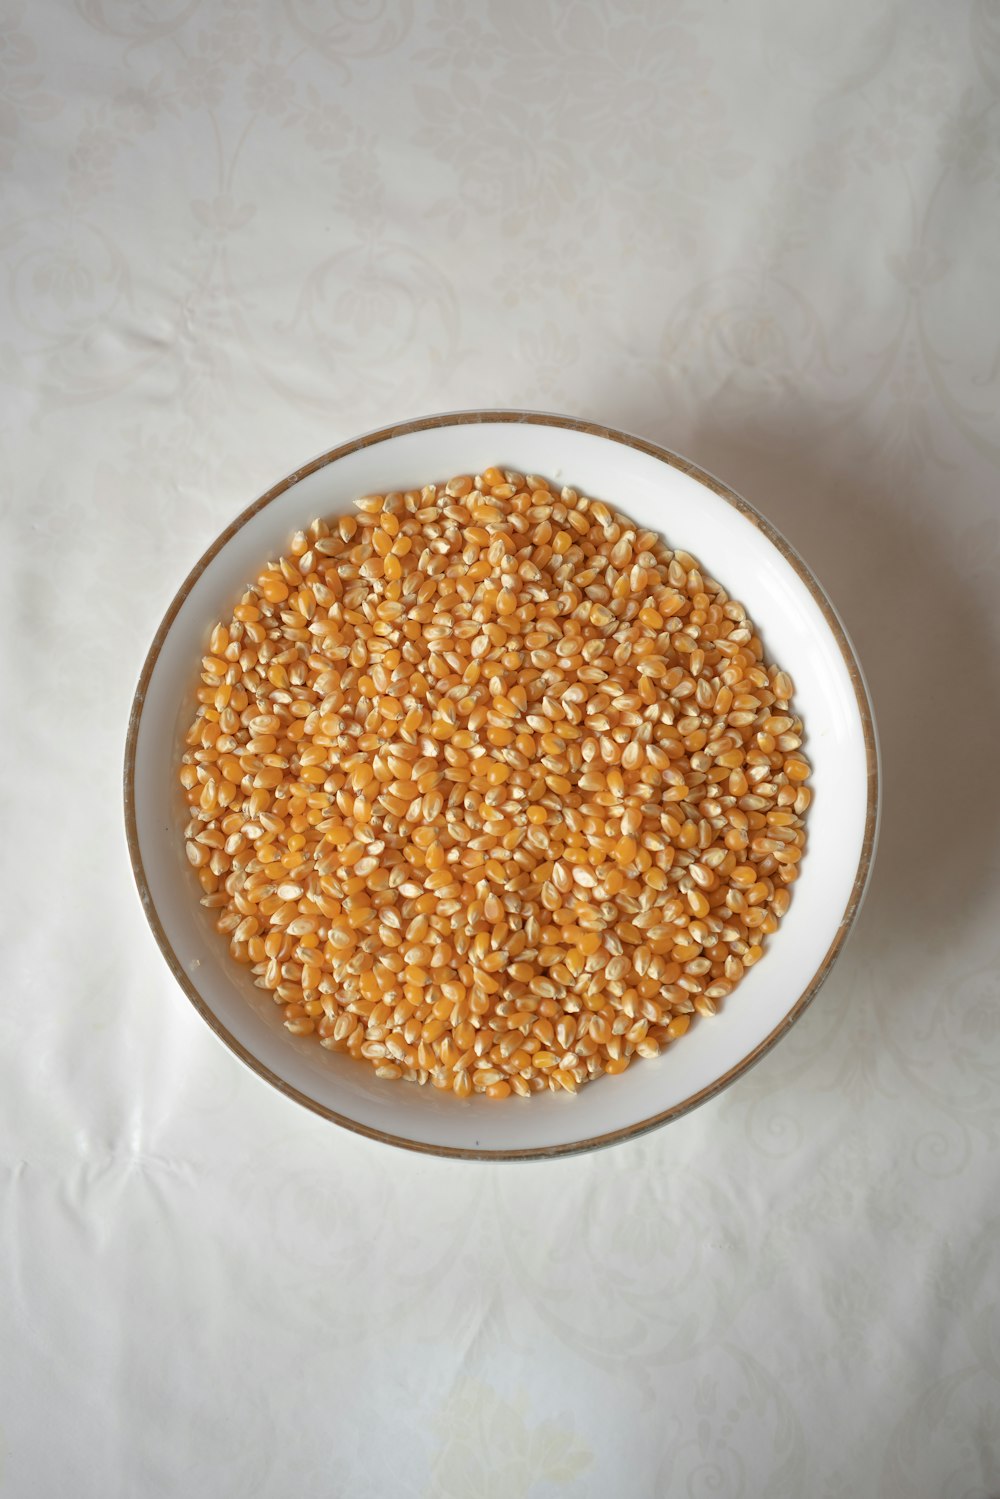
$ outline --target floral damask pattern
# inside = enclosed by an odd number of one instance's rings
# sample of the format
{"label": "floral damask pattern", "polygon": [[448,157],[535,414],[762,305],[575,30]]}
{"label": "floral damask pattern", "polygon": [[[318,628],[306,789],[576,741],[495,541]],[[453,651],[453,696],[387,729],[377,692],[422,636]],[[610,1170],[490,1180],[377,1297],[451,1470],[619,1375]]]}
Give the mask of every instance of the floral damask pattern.
{"label": "floral damask pattern", "polygon": [[[1000,806],[996,768],[1000,693],[1000,5],[996,2],[629,0],[0,0],[0,536],[8,774],[3,885],[6,1065],[0,1099],[5,1267],[0,1488],[21,1494],[279,1495],[746,1499],[1000,1497],[1000,1177]],[[432,410],[493,404],[567,410],[663,440],[744,490],[816,567],[855,638],[877,705],[886,783],[881,852],[865,910],[835,975],[782,1045],[721,1098],[656,1135],[590,1158],[509,1170],[412,1159],[339,1134],[263,1089],[215,1044],[172,990],[135,909],[117,828],[122,727],[146,644],[184,571],[240,508],[307,457],[361,430]]]}

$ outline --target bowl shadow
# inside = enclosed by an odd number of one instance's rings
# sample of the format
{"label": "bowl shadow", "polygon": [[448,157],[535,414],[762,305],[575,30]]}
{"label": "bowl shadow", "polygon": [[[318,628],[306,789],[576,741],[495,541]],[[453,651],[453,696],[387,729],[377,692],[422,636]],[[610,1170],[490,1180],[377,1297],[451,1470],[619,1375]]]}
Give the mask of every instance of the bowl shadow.
{"label": "bowl shadow", "polygon": [[[918,935],[920,946],[945,933],[951,953],[991,899],[990,874],[995,868],[1000,801],[993,792],[1000,714],[1000,662],[992,647],[988,577],[976,582],[974,541],[941,522],[942,503],[961,480],[961,473],[930,465],[923,453],[897,455],[891,475],[864,458],[867,433],[853,433],[852,452],[833,450],[828,420],[804,404],[785,403],[780,413],[765,409],[752,424],[734,428],[703,414],[690,428],[684,455],[732,486],[771,520],[801,554],[827,590],[857,650],[872,695],[880,744],[883,800],[879,845],[871,885],[851,943],[856,962],[876,961]],[[635,429],[668,446],[678,443],[677,431],[646,413]],[[904,986],[895,986],[886,1005],[905,1003]]]}

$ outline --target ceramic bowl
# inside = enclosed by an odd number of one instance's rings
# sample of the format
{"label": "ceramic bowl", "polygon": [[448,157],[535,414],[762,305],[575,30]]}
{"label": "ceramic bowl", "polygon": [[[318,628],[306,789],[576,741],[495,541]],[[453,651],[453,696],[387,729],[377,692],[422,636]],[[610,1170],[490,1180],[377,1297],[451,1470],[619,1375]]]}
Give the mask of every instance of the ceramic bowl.
{"label": "ceramic bowl", "polygon": [[[322,1117],[374,1139],[428,1152],[478,1160],[556,1156],[622,1141],[675,1119],[735,1080],[789,1031],[831,971],[860,907],[873,858],[878,814],[878,755],[872,711],[859,664],[836,612],[809,568],[767,521],[730,489],[675,454],[637,437],[582,421],[532,412],[478,411],[433,416],[369,433],[324,453],[274,486],[229,525],[184,579],[154,638],[137,689],[126,742],[125,800],[128,843],[142,905],[162,951],[181,988],[216,1035],[256,1074]],[[183,731],[191,720],[198,665],[212,625],[235,601],[263,559],[281,552],[291,533],[317,516],[344,513],[358,494],[410,488],[493,465],[543,474],[610,503],[695,557],[746,608],[762,633],[767,655],[792,674],[813,770],[807,849],[789,911],[765,952],[715,1018],[695,1024],[681,1042],[621,1074],[587,1085],[575,1096],[551,1093],[497,1103],[480,1096],[463,1101],[435,1089],[379,1079],[372,1070],[285,1031],[277,1007],[229,957],[205,910],[181,840],[184,810],[176,776]]]}

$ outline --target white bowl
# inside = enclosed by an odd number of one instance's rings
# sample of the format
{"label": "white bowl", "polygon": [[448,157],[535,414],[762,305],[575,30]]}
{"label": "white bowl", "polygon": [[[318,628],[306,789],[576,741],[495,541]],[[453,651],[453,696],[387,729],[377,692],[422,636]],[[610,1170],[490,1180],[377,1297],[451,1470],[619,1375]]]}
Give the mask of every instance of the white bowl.
{"label": "white bowl", "polygon": [[[312,461],[269,490],[225,530],[182,583],[153,640],[139,681],[128,730],[125,769],[126,822],[133,869],[147,918],[174,976],[209,1026],[254,1072],[306,1107],[362,1135],[423,1151],[480,1159],[552,1156],[607,1145],[672,1120],[732,1082],[785,1033],[826,979],[860,907],[874,854],[878,806],[878,754],[871,706],[854,651],[832,606],[807,566],[768,523],[729,489],[671,452],[620,432],[564,417],[525,412],[487,411],[437,415],[359,437]],[[376,1078],[371,1069],[286,1032],[274,1003],[231,959],[203,906],[182,845],[184,810],[176,775],[182,735],[191,718],[197,667],[213,623],[232,605],[263,559],[281,551],[290,534],[318,515],[342,514],[359,494],[410,488],[493,465],[544,474],[610,503],[696,557],[750,611],[771,658],[792,674],[813,770],[807,851],[789,911],[764,953],[714,1020],[696,1024],[682,1042],[620,1075],[588,1085],[577,1095],[548,1093],[499,1103]]]}

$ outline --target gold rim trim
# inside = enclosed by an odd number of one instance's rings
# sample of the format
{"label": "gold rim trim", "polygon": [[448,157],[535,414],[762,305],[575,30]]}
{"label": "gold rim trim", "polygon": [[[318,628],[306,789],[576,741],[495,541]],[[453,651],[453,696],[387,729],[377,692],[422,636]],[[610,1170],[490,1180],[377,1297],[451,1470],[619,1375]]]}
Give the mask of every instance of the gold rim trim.
{"label": "gold rim trim", "polygon": [[[129,718],[124,761],[124,806],[128,848],[133,874],[148,924],[176,981],[213,1033],[255,1074],[289,1098],[322,1117],[360,1135],[418,1153],[459,1159],[502,1161],[545,1159],[582,1153],[638,1137],[676,1119],[715,1096],[765,1056],[806,1009],[830,973],[858,913],[870,878],[876,842],[879,804],[879,759],[873,712],[861,669],[839,617],[810,569],[780,533],[744,499],[704,470],[666,448],[616,429],[565,416],[513,410],[488,410],[445,413],[381,428],[336,447],[294,471],[243,511],[207,549],[176,592],[155,634],[140,675]],[[550,426],[603,438],[644,453],[693,478],[728,503],[765,535],[808,588],[837,642],[852,683],[863,729],[867,771],[867,808],[861,853],[852,890],[835,936],[805,990],[770,1034],[724,1075],[671,1108],[622,1129],[566,1144],[516,1150],[492,1150],[434,1145],[379,1131],[329,1109],[285,1082],[250,1053],[216,1017],[191,982],[172,947],[156,911],[142,861],[135,808],[135,760],[138,735],[148,685],[171,626],[196,581],[233,536],[267,505],[302,479],[345,456],[399,436],[430,429],[488,423]]]}

